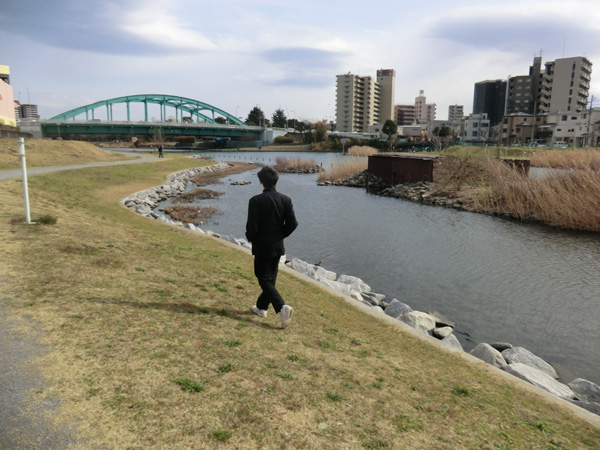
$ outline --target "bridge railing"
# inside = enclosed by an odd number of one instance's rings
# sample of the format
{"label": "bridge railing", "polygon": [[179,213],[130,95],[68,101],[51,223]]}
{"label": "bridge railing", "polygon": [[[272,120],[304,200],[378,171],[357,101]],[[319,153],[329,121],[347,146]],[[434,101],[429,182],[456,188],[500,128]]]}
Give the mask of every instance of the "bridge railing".
{"label": "bridge railing", "polygon": [[40,122],[61,125],[87,125],[102,124],[127,125],[132,126],[137,125],[163,127],[187,127],[210,128],[227,128],[234,129],[257,130],[262,130],[266,127],[254,126],[244,126],[233,124],[222,124],[206,122],[195,123],[189,122],[157,122],[135,121],[110,121],[97,119],[93,120],[65,120],[47,119]]}

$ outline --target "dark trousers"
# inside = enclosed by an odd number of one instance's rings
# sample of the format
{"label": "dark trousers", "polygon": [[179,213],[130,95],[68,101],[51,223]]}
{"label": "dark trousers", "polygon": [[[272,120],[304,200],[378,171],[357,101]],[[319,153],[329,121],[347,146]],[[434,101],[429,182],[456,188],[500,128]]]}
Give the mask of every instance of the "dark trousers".
{"label": "dark trousers", "polygon": [[262,291],[257,300],[256,306],[262,310],[267,310],[270,304],[272,304],[276,313],[279,313],[285,303],[275,286],[278,272],[278,268],[280,257],[268,258],[255,256],[254,265],[254,272]]}

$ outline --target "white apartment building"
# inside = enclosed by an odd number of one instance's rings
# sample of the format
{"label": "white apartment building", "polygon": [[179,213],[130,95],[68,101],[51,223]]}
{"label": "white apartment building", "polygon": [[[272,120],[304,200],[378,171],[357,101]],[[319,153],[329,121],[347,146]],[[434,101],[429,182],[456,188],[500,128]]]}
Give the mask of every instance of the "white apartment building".
{"label": "white apartment building", "polygon": [[490,137],[490,122],[487,113],[481,113],[477,114],[471,114],[464,119],[464,140],[468,142],[479,142],[488,141]]}
{"label": "white apartment building", "polygon": [[541,86],[539,97],[540,104],[539,109],[539,113],[551,113],[558,112],[567,113],[584,111],[587,105],[587,100],[589,93],[591,78],[592,64],[587,58],[579,56],[559,59],[545,63],[545,69],[542,75]]}
{"label": "white apartment building", "polygon": [[464,117],[464,106],[462,105],[450,105],[448,108],[448,121],[452,122],[455,121],[461,121]]}
{"label": "white apartment building", "polygon": [[336,96],[336,118],[337,130],[341,132],[356,132],[360,133],[367,132],[370,126],[384,123],[387,119],[393,119],[393,109],[395,77],[395,70],[377,70],[377,80],[369,76],[364,77],[352,74],[337,75]]}
{"label": "white apartment building", "polygon": [[420,90],[419,95],[415,99],[415,119],[417,122],[426,121],[430,121],[435,120],[436,116],[436,104],[427,104],[425,95],[423,90]]}
{"label": "white apartment building", "polygon": [[546,127],[552,131],[552,139],[546,142],[549,146],[556,142],[565,142],[567,145],[579,147],[587,145],[598,146],[600,138],[600,108],[595,108],[591,110],[586,110],[581,112],[569,113],[556,112],[547,114],[546,123]]}

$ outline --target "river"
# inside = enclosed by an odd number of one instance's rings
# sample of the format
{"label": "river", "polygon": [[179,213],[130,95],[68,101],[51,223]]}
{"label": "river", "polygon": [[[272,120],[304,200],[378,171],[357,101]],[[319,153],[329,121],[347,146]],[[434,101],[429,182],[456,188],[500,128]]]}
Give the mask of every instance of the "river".
{"label": "river", "polygon": [[[296,257],[311,263],[322,262],[323,268],[360,277],[376,291],[400,300],[418,311],[436,310],[457,322],[457,336],[467,351],[480,342],[506,342],[526,348],[552,364],[564,383],[580,376],[600,385],[600,347],[598,343],[600,316],[600,240],[597,235],[562,231],[539,225],[521,224],[494,217],[437,207],[427,206],[366,193],[364,189],[332,186],[316,187],[316,175],[281,174],[277,190],[292,197],[300,227],[286,241],[287,259]],[[204,206],[214,206],[223,211],[202,227],[230,236],[244,237],[248,198],[262,191],[254,170],[225,178],[226,183],[207,187],[224,193],[219,199],[200,202]],[[222,152],[209,154],[213,159],[274,164],[277,156],[292,158],[314,159],[326,168],[340,155],[332,154],[307,153]],[[230,185],[229,181],[250,180],[250,185]]]}

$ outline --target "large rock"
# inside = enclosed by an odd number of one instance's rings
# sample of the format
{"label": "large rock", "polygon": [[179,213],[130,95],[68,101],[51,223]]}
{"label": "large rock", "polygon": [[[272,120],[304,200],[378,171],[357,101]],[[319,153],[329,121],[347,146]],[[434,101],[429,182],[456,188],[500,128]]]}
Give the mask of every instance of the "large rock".
{"label": "large rock", "polygon": [[[337,275],[336,273],[331,271],[327,270],[320,266],[312,266],[312,272],[310,276],[318,281],[328,280],[329,281],[336,281]],[[344,283],[339,283],[342,284]]]}
{"label": "large rock", "polygon": [[432,331],[435,327],[435,320],[433,317],[426,313],[418,311],[412,311],[405,314],[400,315],[397,319],[415,328],[425,331]]}
{"label": "large rock", "polygon": [[293,258],[290,263],[290,267],[295,270],[307,276],[311,276],[310,275],[314,266],[314,265],[308,263],[297,258]]}
{"label": "large rock", "polygon": [[600,386],[597,385],[587,380],[581,378],[577,378],[572,381],[567,385],[576,393],[577,399],[586,402],[593,402],[600,403]]}
{"label": "large rock", "polygon": [[600,403],[582,401],[570,400],[570,402],[597,415],[600,415]]}
{"label": "large rock", "polygon": [[505,350],[514,348],[513,347],[513,345],[509,343],[497,342],[495,342],[490,344],[492,347],[500,352],[502,352]]}
{"label": "large rock", "polygon": [[381,306],[382,302],[384,302],[385,298],[385,295],[372,292],[362,292],[361,294],[364,300],[370,303],[374,306]]}
{"label": "large rock", "polygon": [[384,310],[386,314],[394,318],[397,318],[402,315],[407,313],[412,312],[412,308],[408,305],[396,299],[393,299]]}
{"label": "large rock", "polygon": [[361,293],[358,292],[353,289],[351,289],[348,293],[347,295],[354,299],[354,300],[361,301],[361,302],[364,301],[362,296]]}
{"label": "large rock", "polygon": [[555,379],[557,379],[558,375],[555,369],[548,363],[523,347],[514,347],[503,351],[502,355],[509,364],[521,363],[540,370]]}
{"label": "large rock", "polygon": [[454,334],[453,334],[449,336],[440,341],[450,346],[458,349],[462,351],[463,351],[462,345],[460,343]]}
{"label": "large rock", "polygon": [[532,384],[564,399],[575,399],[575,394],[568,386],[557,381],[545,372],[529,365],[523,363],[515,362],[506,366],[506,372],[516,376]]}
{"label": "large rock", "polygon": [[440,313],[436,311],[428,311],[428,314],[434,318],[436,322],[436,326],[439,327],[449,326],[453,328],[455,328],[455,322],[447,318],[443,315]]}
{"label": "large rock", "polygon": [[320,283],[333,289],[345,295],[350,295],[351,293],[354,289],[350,285],[331,280],[324,278],[317,281],[321,282]]}
{"label": "large rock", "polygon": [[322,267],[307,263],[294,257],[290,263],[290,267],[297,271],[314,279],[318,281],[328,280],[329,281],[335,281],[337,277],[336,273],[325,269]]}
{"label": "large rock", "polygon": [[500,352],[495,349],[490,345],[486,343],[480,343],[472,350],[468,353],[494,366],[502,369],[506,368],[507,364],[504,358]]}
{"label": "large rock", "polygon": [[351,285],[353,289],[361,293],[363,292],[367,292],[371,291],[370,286],[366,284],[363,280],[357,277],[341,274],[337,280],[339,282]]}
{"label": "large rock", "polygon": [[443,339],[453,334],[454,329],[452,327],[446,326],[445,327],[435,328],[433,331],[433,336],[439,339]]}

